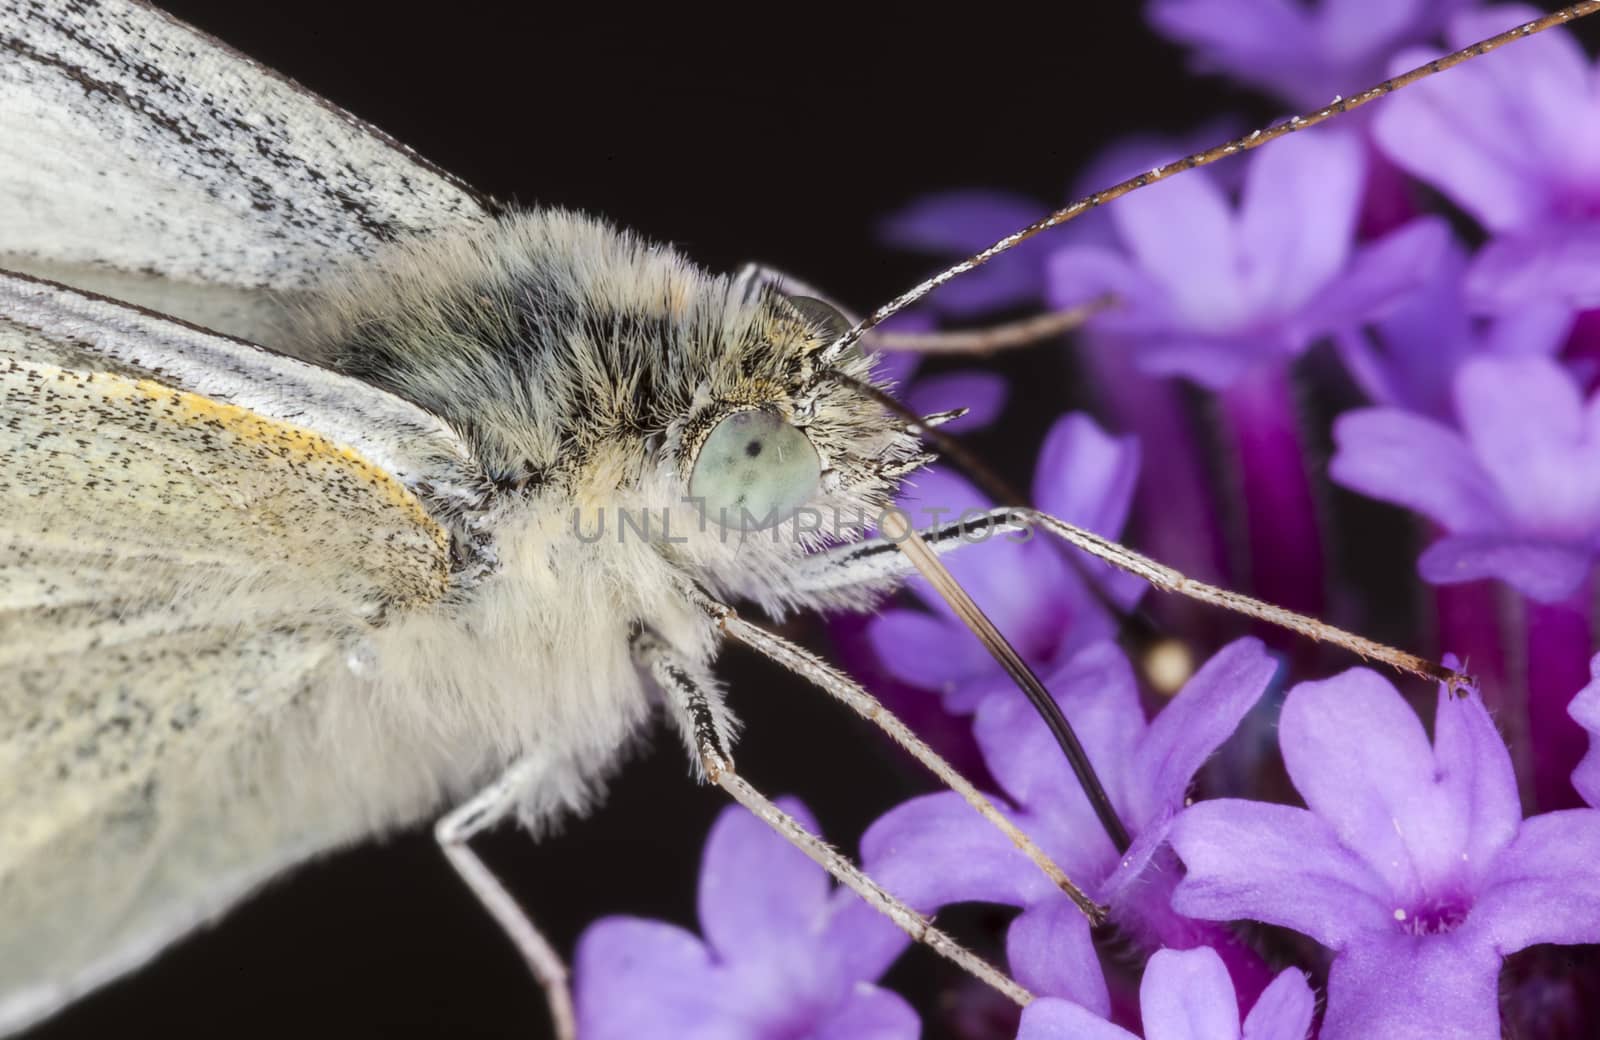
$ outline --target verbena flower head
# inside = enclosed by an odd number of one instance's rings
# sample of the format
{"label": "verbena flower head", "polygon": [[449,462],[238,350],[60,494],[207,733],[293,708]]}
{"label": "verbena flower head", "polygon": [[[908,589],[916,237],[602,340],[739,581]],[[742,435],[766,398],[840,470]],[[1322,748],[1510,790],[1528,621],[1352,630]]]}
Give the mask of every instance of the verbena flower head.
{"label": "verbena flower head", "polygon": [[1200,70],[1222,72],[1241,82],[1260,87],[1306,110],[1324,105],[1337,96],[1370,86],[1384,77],[1387,60],[1396,48],[1429,40],[1466,0],[1318,0],[1309,4],[1292,0],[1156,0],[1148,10],[1148,20],[1157,31],[1192,48]]}
{"label": "verbena flower head", "polygon": [[1418,564],[1422,577],[1437,584],[1497,577],[1538,601],[1554,602],[1572,595],[1583,583],[1600,551],[1600,392],[1585,401],[1574,377],[1550,359],[1481,357],[1464,363],[1455,378],[1455,409],[1459,431],[1434,420],[1387,408],[1359,410],[1342,416],[1333,429],[1338,450],[1329,468],[1332,479],[1364,494],[1411,508],[1449,532],[1424,552]]}
{"label": "verbena flower head", "polygon": [[1523,820],[1509,755],[1477,695],[1461,700],[1440,689],[1433,745],[1415,714],[1385,678],[1356,668],[1331,679],[1298,685],[1287,697],[1280,721],[1280,744],[1287,771],[1309,808],[1227,799],[1204,802],[1185,811],[1172,829],[1170,841],[1188,870],[1172,901],[1183,914],[1216,920],[1251,919],[1296,929],[1335,951],[1322,1036],[1327,1040],[1347,1038],[1499,1037],[1498,978],[1502,957],[1536,943],[1582,943],[1600,940],[1600,811],[1576,809]]}
{"label": "verbena flower head", "polygon": [[[1077,648],[1115,633],[1115,621],[1083,580],[1090,576],[1111,601],[1125,608],[1136,602],[1146,587],[1142,581],[1098,564],[1068,558],[1059,545],[1038,533],[1024,543],[1004,534],[945,556],[945,564],[1025,657],[1038,667],[1049,668],[1065,661]],[[934,613],[903,609],[888,610],[872,621],[868,635],[881,662],[896,678],[919,688],[940,691],[947,710],[969,715],[989,693],[1013,687],[1010,679],[942,599],[918,580],[910,586]],[[1089,417],[1074,413],[1059,419],[1046,437],[1035,473],[1033,501],[1041,510],[1093,531],[1115,537],[1125,522],[1139,467],[1139,449],[1134,439],[1108,436]],[[899,500],[917,525],[957,520],[965,510],[984,510],[993,505],[966,481],[937,467],[917,475],[914,488]]]}
{"label": "verbena flower head", "polygon": [[1360,323],[1387,308],[1416,286],[1437,263],[1449,239],[1442,222],[1421,217],[1370,245],[1356,246],[1355,234],[1366,162],[1360,140],[1347,132],[1319,129],[1276,142],[1251,158],[1237,208],[1208,170],[1197,170],[1130,195],[1109,210],[1121,248],[1074,244],[1056,251],[1048,265],[1052,305],[1065,308],[1112,293],[1121,305],[1096,317],[1089,327],[1098,336],[1113,336],[1133,352],[1141,369],[1152,375],[1182,375],[1212,389],[1224,389],[1255,365],[1287,363],[1320,337]]}
{"label": "verbena flower head", "polygon": [[[1144,1035],[1151,1040],[1306,1040],[1314,1014],[1315,998],[1301,971],[1291,968],[1279,974],[1256,1001],[1241,1025],[1236,993],[1222,958],[1207,946],[1184,951],[1165,949],[1151,955],[1140,984],[1139,999]],[[1105,1020],[1101,1014],[1069,1000],[1049,997],[1037,1000],[1024,1011],[1017,1040],[1137,1040],[1136,1035]]]}
{"label": "verbena flower head", "polygon": [[[1600,107],[1594,69],[1570,32],[1547,32],[1396,94],[1376,114],[1373,129],[1378,145],[1392,161],[1448,196],[1495,236],[1475,257],[1467,279],[1467,297],[1478,308],[1498,312],[1516,311],[1545,300],[1580,309],[1600,305]],[[1455,49],[1539,16],[1533,7],[1505,5],[1461,12],[1451,19],[1447,37]],[[1438,55],[1433,51],[1407,50],[1394,58],[1393,68],[1412,67]]]}
{"label": "verbena flower head", "polygon": [[[1150,723],[1146,721],[1131,666],[1114,643],[1093,643],[1048,677],[1047,686],[1073,725],[1135,844],[1126,856],[1118,856],[1049,730],[1026,701],[1013,693],[989,696],[979,708],[973,726],[987,765],[1010,802],[1012,818],[1047,851],[1074,881],[1139,931],[1165,912],[1164,890],[1141,878],[1185,800],[1193,776],[1263,693],[1278,667],[1256,640],[1244,639],[1229,645],[1212,657]],[[1012,929],[1038,927],[1040,936],[1057,934],[1056,928],[1029,922],[1035,912],[1061,908],[1070,916],[1081,916],[1031,862],[951,791],[915,798],[882,816],[862,838],[863,858],[868,871],[914,906],[927,910],[955,902],[986,901],[1028,908]],[[1044,969],[1038,957],[1012,957],[1018,973]]]}
{"label": "verbena flower head", "polygon": [[[706,843],[699,887],[699,916],[704,939],[668,923],[628,917],[607,917],[589,927],[580,940],[575,959],[575,995],[579,1034],[587,1040],[636,1040],[641,1037],[672,1037],[676,1040],[913,1040],[921,1032],[917,1016],[899,996],[871,985],[907,944],[903,934],[849,891],[833,889],[825,872],[744,808],[730,807],[720,815]],[[779,801],[785,811],[816,828],[803,806],[788,799]]]}

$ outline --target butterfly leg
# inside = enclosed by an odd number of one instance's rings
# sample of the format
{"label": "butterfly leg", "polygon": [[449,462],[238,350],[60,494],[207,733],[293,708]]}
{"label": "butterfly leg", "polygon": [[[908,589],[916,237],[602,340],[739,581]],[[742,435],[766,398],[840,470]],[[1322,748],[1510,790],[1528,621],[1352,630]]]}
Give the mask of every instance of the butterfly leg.
{"label": "butterfly leg", "polygon": [[1105,921],[1105,910],[1072,882],[1061,868],[981,792],[860,684],[810,651],[740,617],[733,609],[696,589],[692,592],[698,606],[716,621],[724,632],[813,684],[880,729],[998,829],[1053,882],[1095,925]]}
{"label": "butterfly leg", "polygon": [[975,955],[861,871],[853,863],[755,789],[735,771],[721,723],[727,716],[717,684],[704,670],[684,658],[648,630],[634,639],[634,654],[641,667],[648,671],[666,696],[671,714],[696,749],[696,757],[708,780],[716,784],[829,873],[839,883],[853,891],[915,940],[929,947],[1024,1007],[1032,1001],[1032,994],[1002,972]]}
{"label": "butterfly leg", "polygon": [[457,873],[514,944],[545,994],[557,1040],[574,1040],[576,1033],[575,1020],[566,967],[562,959],[496,877],[470,847],[470,839],[514,813],[518,798],[540,771],[540,764],[529,757],[515,762],[493,783],[440,819],[434,827],[435,839]]}

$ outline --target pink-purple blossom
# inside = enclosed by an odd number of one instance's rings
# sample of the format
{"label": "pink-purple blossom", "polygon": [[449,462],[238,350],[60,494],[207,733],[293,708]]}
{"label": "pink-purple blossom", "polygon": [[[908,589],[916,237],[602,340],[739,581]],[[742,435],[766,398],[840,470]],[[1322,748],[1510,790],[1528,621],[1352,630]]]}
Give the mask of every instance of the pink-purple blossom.
{"label": "pink-purple blossom", "polygon": [[[1570,32],[1557,30],[1524,40],[1488,61],[1472,62],[1396,95],[1376,113],[1373,131],[1379,146],[1394,163],[1445,194],[1493,236],[1474,257],[1464,286],[1473,309],[1505,314],[1546,302],[1577,309],[1600,306],[1600,100],[1594,67]],[[1520,5],[1500,5],[1460,12],[1450,20],[1447,37],[1453,49],[1538,17],[1537,9]],[[1412,67],[1438,55],[1438,51],[1406,50],[1394,58],[1393,68]]]}
{"label": "pink-purple blossom", "polygon": [[[1312,1022],[1316,1000],[1302,973],[1292,968],[1282,971],[1263,991],[1241,1023],[1235,990],[1222,957],[1206,946],[1184,951],[1163,949],[1151,955],[1140,986],[1139,1001],[1146,1040],[1305,1040]],[[1110,1022],[1093,1009],[1063,998],[1048,997],[1037,1000],[1024,1011],[1017,1040],[1138,1040],[1137,1035]]]}
{"label": "pink-purple blossom", "polygon": [[1441,257],[1448,238],[1443,224],[1429,218],[1414,221],[1371,244],[1358,244],[1355,236],[1366,163],[1360,141],[1348,132],[1320,129],[1277,142],[1251,159],[1237,207],[1207,170],[1199,170],[1130,195],[1108,210],[1117,233],[1118,246],[1078,245],[1058,249],[1049,261],[1050,299],[1060,308],[1113,294],[1121,305],[1093,319],[1092,331],[1124,344],[1144,371],[1153,375],[1181,375],[1212,389],[1225,389],[1257,365],[1280,365],[1295,358],[1318,338],[1371,319],[1416,287]]}
{"label": "pink-purple blossom", "polygon": [[1537,601],[1557,602],[1580,590],[1600,550],[1600,392],[1585,398],[1574,377],[1554,361],[1540,357],[1515,358],[1479,357],[1462,364],[1454,380],[1454,410],[1459,428],[1393,408],[1359,410],[1342,416],[1334,427],[1338,449],[1329,474],[1344,486],[1421,513],[1447,532],[1419,558],[1418,569],[1429,582],[1454,583],[1497,577]]}
{"label": "pink-purple blossom", "polygon": [[[720,815],[706,843],[699,885],[699,916],[704,939],[666,922],[613,916],[592,924],[581,938],[575,960],[575,998],[580,1036],[588,1040],[636,1040],[640,1037],[671,1037],[675,1040],[787,1040],[796,1036],[824,1040],[913,1040],[921,1033],[917,1015],[899,996],[872,985],[906,945],[904,934],[850,892],[834,889],[824,871],[742,807],[730,807]],[[815,822],[799,803],[785,798],[780,807],[815,830]]]}
{"label": "pink-purple blossom", "polygon": [[[1120,817],[1135,839],[1129,852],[1118,855],[1045,725],[1024,699],[1014,694],[991,694],[978,708],[973,728],[988,767],[1007,798],[1012,818],[1043,847],[1078,885],[1108,906],[1118,923],[1149,946],[1191,946],[1220,939],[1172,914],[1165,901],[1173,874],[1170,865],[1148,869],[1163,856],[1168,828],[1183,806],[1197,769],[1229,736],[1266,689],[1279,667],[1256,640],[1241,640],[1221,649],[1155,717],[1147,723],[1131,667],[1115,644],[1096,642],[1047,677],[1047,685],[1073,724]],[[1052,946],[1074,950],[1087,941],[1081,915],[1032,863],[950,791],[914,798],[880,818],[863,836],[863,860],[868,869],[915,907],[928,910],[955,902],[984,901],[1026,908],[1011,930],[1012,965],[1020,975],[1038,979],[1064,954],[1044,955]],[[1062,995],[1069,982],[1056,973],[1040,992]],[[1073,999],[1095,1008],[1079,994]]]}
{"label": "pink-purple blossom", "polygon": [[1185,811],[1172,828],[1171,841],[1188,871],[1172,897],[1178,912],[1213,920],[1252,919],[1301,931],[1334,951],[1322,1038],[1348,1038],[1499,1037],[1498,977],[1503,957],[1537,943],[1588,943],[1600,940],[1600,810],[1572,810],[1523,819],[1509,754],[1477,695],[1459,699],[1440,689],[1432,745],[1419,719],[1389,682],[1369,670],[1353,669],[1331,679],[1300,684],[1289,693],[1281,713],[1280,740],[1285,766],[1308,808],[1231,799],[1206,801]]}

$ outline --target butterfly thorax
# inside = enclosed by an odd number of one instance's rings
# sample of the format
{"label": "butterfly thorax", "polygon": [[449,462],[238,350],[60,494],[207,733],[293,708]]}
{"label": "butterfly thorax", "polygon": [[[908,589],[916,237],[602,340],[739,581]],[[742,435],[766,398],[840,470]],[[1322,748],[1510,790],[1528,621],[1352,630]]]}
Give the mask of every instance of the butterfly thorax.
{"label": "butterfly thorax", "polygon": [[443,419],[462,434],[495,487],[495,507],[503,514],[518,501],[537,502],[541,514],[576,512],[579,527],[591,534],[602,523],[613,537],[645,538],[710,584],[738,593],[751,584],[770,590],[783,565],[848,525],[824,522],[821,535],[780,531],[777,537],[732,540],[687,500],[691,474],[702,445],[719,423],[738,411],[758,411],[802,432],[820,458],[821,474],[812,504],[827,517],[859,518],[882,506],[919,453],[915,441],[858,384],[870,377],[871,362],[858,354],[832,365],[821,362],[830,335],[773,289],[709,274],[673,250],[567,211],[530,211],[489,222],[469,232],[405,241],[327,286],[307,323],[320,351],[338,369],[405,398]]}

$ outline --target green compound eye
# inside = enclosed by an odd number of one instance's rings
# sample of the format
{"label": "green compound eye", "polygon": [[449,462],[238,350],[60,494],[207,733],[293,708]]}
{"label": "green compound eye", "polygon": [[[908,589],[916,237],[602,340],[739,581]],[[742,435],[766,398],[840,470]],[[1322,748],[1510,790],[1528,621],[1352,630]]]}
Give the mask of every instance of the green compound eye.
{"label": "green compound eye", "polygon": [[716,425],[701,447],[690,476],[689,494],[703,501],[705,513],[726,527],[744,530],[763,530],[782,522],[816,493],[822,468],[818,454],[804,433],[766,411],[750,410],[733,413]]}

